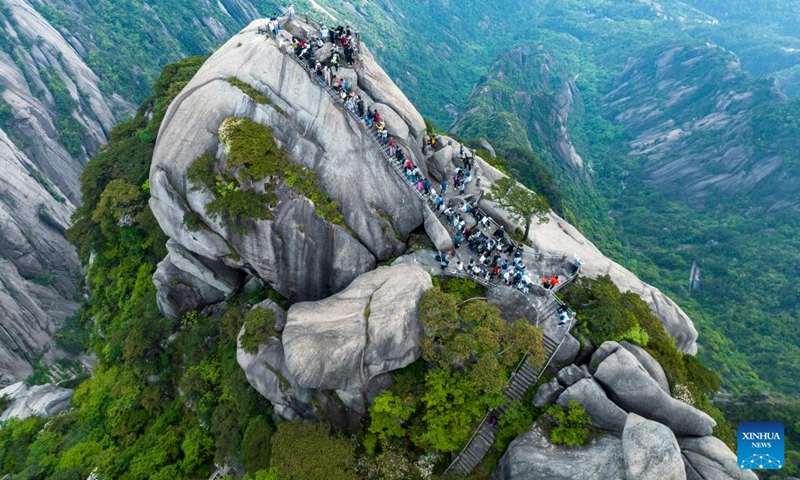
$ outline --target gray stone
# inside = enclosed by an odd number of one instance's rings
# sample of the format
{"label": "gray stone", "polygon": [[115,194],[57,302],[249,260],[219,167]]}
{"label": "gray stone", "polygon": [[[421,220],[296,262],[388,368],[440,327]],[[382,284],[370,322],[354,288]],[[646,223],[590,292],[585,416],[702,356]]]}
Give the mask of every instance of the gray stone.
{"label": "gray stone", "polygon": [[626,341],[619,342],[619,344],[635,356],[636,358],[649,374],[659,385],[665,392],[670,393],[669,384],[663,369],[658,361],[654,358],[646,351],[641,347]]}
{"label": "gray stone", "polygon": [[428,236],[434,244],[438,251],[445,252],[454,248],[454,243],[452,238],[447,230],[442,224],[437,217],[437,214],[430,209],[425,209],[424,216],[424,224],[425,230]]}
{"label": "gray stone", "polygon": [[[685,353],[695,354],[697,350],[697,332],[691,320],[675,302],[654,287],[643,282],[631,272],[606,257],[587,239],[576,228],[551,211],[547,216],[547,222],[530,229],[529,237],[533,247],[542,252],[547,253],[575,255],[582,259],[581,274],[590,278],[597,278],[607,274],[621,291],[630,291],[638,295],[647,303],[651,310],[661,321],[669,333],[676,341],[676,346]],[[487,199],[484,194],[479,206],[510,232],[523,227],[513,220],[508,213]],[[476,171],[481,172],[480,188],[484,193],[490,191],[492,184],[505,175],[476,156]]]}
{"label": "gray stone", "polygon": [[492,477],[497,480],[541,479],[558,480],[621,480],[625,478],[622,443],[618,438],[610,435],[604,435],[587,446],[566,448],[551,444],[537,423],[532,429],[512,441],[499,463]]}
{"label": "gray stone", "polygon": [[345,390],[362,389],[374,376],[406,366],[418,358],[421,352],[419,345],[422,328],[417,318],[417,304],[423,293],[432,287],[431,278],[423,269],[411,264],[401,264],[390,267],[382,267],[360,276],[342,292],[320,301],[296,303],[289,309],[287,323],[283,333],[283,343],[286,355],[286,366],[298,384],[307,388]]}
{"label": "gray stone", "polygon": [[533,403],[535,407],[540,408],[554,402],[565,389],[559,384],[557,379],[553,378],[549,382],[542,385],[538,388],[533,398]]}
{"label": "gray stone", "polygon": [[501,317],[507,321],[512,322],[521,319],[526,319],[531,322],[536,319],[538,315],[536,308],[530,300],[529,296],[516,289],[510,288],[492,288],[486,290],[487,303],[501,309]]}
{"label": "gray stone", "polygon": [[686,476],[679,446],[674,434],[668,427],[660,423],[648,420],[631,412],[628,416],[622,435],[622,446],[625,464],[626,480],[650,480],[654,479],[673,480],[686,480]]}
{"label": "gray stone", "polygon": [[494,149],[492,145],[485,139],[481,139],[480,144],[481,148],[485,150],[489,153],[492,158],[496,158],[496,154]]}
{"label": "gray stone", "polygon": [[612,341],[606,341],[598,347],[592,355],[589,364],[590,372],[594,374],[598,366],[609,356],[618,350],[620,347],[619,343]]}
{"label": "gray stone", "polygon": [[568,365],[574,362],[580,350],[580,342],[568,333],[564,338],[563,342],[553,358],[553,364],[558,365],[556,366]]}
{"label": "gray stone", "polygon": [[[453,163],[454,148],[450,145],[446,145],[435,152],[432,157],[427,160],[428,168],[432,179],[439,182],[443,179],[448,179],[449,182],[455,173],[455,166]],[[439,141],[443,140],[440,136]]]}
{"label": "gray stone", "polygon": [[586,371],[575,365],[569,365],[559,370],[556,376],[559,383],[566,388],[589,376]]}
{"label": "gray stone", "polygon": [[170,238],[167,243],[168,256],[159,263],[152,279],[157,289],[157,300],[159,308],[163,315],[173,320],[178,320],[188,311],[197,309],[204,305],[218,302],[229,297],[238,290],[244,280],[244,272],[229,267],[221,262],[201,257],[192,253]]}
{"label": "gray stone", "polygon": [[4,398],[10,402],[0,417],[0,422],[15,418],[22,419],[32,416],[48,417],[66,410],[69,406],[73,391],[69,389],[65,389],[52,384],[38,385],[32,386],[24,382],[18,382],[0,390],[0,399]]}
{"label": "gray stone", "polygon": [[739,468],[736,455],[720,440],[712,436],[703,437],[685,437],[677,439],[683,455],[688,480],[758,480],[756,474],[752,471]]}
{"label": "gray stone", "polygon": [[[403,253],[408,235],[424,223],[423,202],[372,144],[360,122],[347,113],[321,87],[316,78],[280,50],[275,40],[256,33],[254,23],[217,50],[208,60],[170,106],[159,133],[151,169],[151,208],[165,233],[189,251],[255,275],[292,301],[315,301],[341,291],[359,275],[374,268],[377,262]],[[272,128],[278,145],[289,152],[292,160],[316,172],[320,186],[332,199],[339,202],[347,228],[321,221],[313,204],[279,184],[275,221],[250,221],[245,234],[235,234],[226,225],[206,216],[203,208],[211,199],[207,192],[190,190],[186,176],[187,167],[207,150],[221,160],[224,156],[217,130],[226,117],[247,117]],[[421,160],[420,143],[425,121],[363,48],[358,70],[342,69],[365,96],[381,104],[399,142],[406,147],[410,159]],[[260,105],[225,80],[234,76],[269,97],[274,105]],[[185,213],[195,212],[205,225],[192,233],[182,224]],[[436,225],[428,225],[428,232],[439,237],[439,246],[448,246],[445,236],[434,231]],[[353,195],[354,184],[359,194]]]}
{"label": "gray stone", "polygon": [[265,309],[269,309],[273,312],[275,319],[275,323],[274,327],[277,332],[282,332],[286,324],[287,318],[287,314],[285,310],[271,300],[267,299],[255,305],[253,308]]}
{"label": "gray stone", "polygon": [[[312,403],[313,391],[299,386],[286,367],[283,345],[279,338],[271,337],[267,344],[259,346],[257,352],[251,353],[242,349],[241,345],[237,345],[237,362],[244,371],[247,379],[251,386],[274,405],[276,413],[287,420],[292,420],[296,418],[315,418],[315,409]],[[244,326],[238,336],[243,334]]]}
{"label": "gray stone", "polygon": [[598,383],[593,378],[583,378],[565,390],[558,398],[558,405],[567,406],[570,400],[576,400],[584,409],[590,418],[593,425],[601,429],[619,432],[623,430],[628,414],[608,398]]}
{"label": "gray stone", "polygon": [[600,363],[595,372],[594,377],[605,389],[610,399],[627,411],[635,413],[668,426],[678,435],[687,436],[706,436],[711,434],[716,422],[705,413],[670,397],[647,372],[633,355],[624,348],[619,347]]}
{"label": "gray stone", "polygon": [[[74,297],[81,274],[81,268],[74,248],[63,236],[75,207],[69,200],[60,203],[30,172],[38,170],[32,161],[16,146],[4,131],[0,129],[0,203],[0,306],[0,387],[22,380],[33,373],[31,359],[45,350],[52,339],[52,335],[79,306]],[[52,191],[61,196],[67,196],[56,187],[51,185]],[[0,90],[2,90],[2,75],[0,75]],[[6,91],[2,94],[7,97],[10,93]]]}

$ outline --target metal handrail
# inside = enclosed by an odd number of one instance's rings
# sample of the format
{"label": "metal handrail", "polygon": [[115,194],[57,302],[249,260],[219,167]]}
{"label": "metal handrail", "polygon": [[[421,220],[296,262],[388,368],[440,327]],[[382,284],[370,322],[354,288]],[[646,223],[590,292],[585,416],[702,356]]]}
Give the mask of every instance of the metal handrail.
{"label": "metal handrail", "polygon": [[[490,407],[488,409],[486,414],[481,421],[464,447],[459,454],[442,474],[444,476],[453,468],[463,454],[469,447],[488,418],[495,409]],[[509,377],[509,381],[503,391],[503,396],[510,387],[511,381],[519,370],[523,367],[528,357],[527,351],[521,360]]]}
{"label": "metal handrail", "polygon": [[[466,444],[459,454],[442,474],[444,478],[454,467],[468,449],[491,414],[496,409],[490,408],[487,413]],[[552,353],[545,364],[539,371],[536,380],[537,383],[549,366],[566,339],[566,337],[572,327],[573,319],[561,339],[561,340]],[[526,353],[509,378],[509,381],[504,389],[503,394],[509,389],[514,378],[517,373],[526,363],[529,355]]]}

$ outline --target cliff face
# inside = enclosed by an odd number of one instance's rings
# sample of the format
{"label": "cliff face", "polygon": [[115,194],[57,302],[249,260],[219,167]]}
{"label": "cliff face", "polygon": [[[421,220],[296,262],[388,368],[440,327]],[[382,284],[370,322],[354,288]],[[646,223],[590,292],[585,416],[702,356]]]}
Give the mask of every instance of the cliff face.
{"label": "cliff face", "polygon": [[2,269],[0,323],[0,385],[26,378],[32,373],[31,362],[35,354],[42,351],[63,322],[79,305],[74,299],[82,270],[73,248],[63,236],[74,207],[80,200],[78,177],[87,158],[98,150],[115,121],[112,110],[127,109],[125,102],[104,98],[98,87],[99,79],[85,64],[66,40],[56,31],[26,1],[7,1],[0,15],[0,122],[0,163],[4,173],[0,183],[0,215],[3,219],[0,229],[0,264]]}
{"label": "cliff face", "polygon": [[[277,41],[255,32],[262,20],[241,31],[215,53],[171,105],[160,130],[151,168],[151,207],[163,230],[192,257],[218,263],[257,276],[291,300],[318,300],[341,290],[360,274],[374,268],[377,262],[403,253],[409,234],[423,224],[422,202],[391,169],[356,118],[345,112],[308,71],[283,52]],[[198,157],[209,151],[217,159],[226,158],[226,147],[219,139],[219,128],[227,118],[248,118],[271,128],[278,148],[287,151],[292,162],[316,173],[318,187],[341,206],[342,223],[335,224],[317,214],[320,207],[275,176],[277,201],[272,210],[273,220],[249,220],[243,233],[232,230],[230,224],[206,213],[213,194],[191,187],[186,171]],[[392,133],[414,161],[420,158],[424,121],[365,49],[355,69],[340,69],[340,76],[359,86],[368,105],[380,111]],[[163,274],[176,263],[170,260],[161,265],[157,277],[161,298],[166,298],[165,288],[185,288],[172,281],[176,276]],[[268,98],[270,103],[258,103],[228,80],[234,78]],[[191,232],[184,222],[187,214],[199,216],[203,226]],[[173,308],[162,301],[161,310],[173,317],[187,307]]]}
{"label": "cliff face", "polygon": [[500,56],[489,73],[474,89],[464,113],[458,117],[451,130],[467,138],[483,137],[491,132],[490,138],[498,145],[504,147],[520,147],[548,153],[556,164],[563,164],[578,172],[583,172],[585,160],[576,152],[567,127],[583,114],[583,102],[573,79],[542,45],[516,47]]}
{"label": "cliff face", "polygon": [[0,263],[2,267],[0,321],[0,385],[27,377],[32,372],[30,361],[47,346],[62,322],[77,308],[76,295],[81,272],[76,254],[63,236],[72,212],[81,201],[78,178],[87,160],[100,150],[116,121],[132,114],[139,97],[149,94],[154,75],[168,59],[174,60],[188,53],[200,54],[228,38],[233,30],[260,15],[250,2],[239,0],[207,1],[181,12],[143,4],[140,12],[120,11],[118,5],[96,4],[66,0],[5,0],[0,3],[0,161],[5,175],[0,180],[0,211],[4,220],[0,226]]}
{"label": "cliff face", "polygon": [[630,154],[642,162],[647,180],[658,188],[695,206],[720,209],[720,198],[748,198],[754,206],[770,209],[800,209],[800,198],[797,194],[796,157],[797,147],[796,128],[780,111],[790,107],[776,87],[768,80],[754,80],[744,74],[735,55],[713,45],[677,46],[658,52],[654,58],[634,57],[615,78],[609,92],[602,97],[603,114],[626,127],[634,136],[629,142]]}

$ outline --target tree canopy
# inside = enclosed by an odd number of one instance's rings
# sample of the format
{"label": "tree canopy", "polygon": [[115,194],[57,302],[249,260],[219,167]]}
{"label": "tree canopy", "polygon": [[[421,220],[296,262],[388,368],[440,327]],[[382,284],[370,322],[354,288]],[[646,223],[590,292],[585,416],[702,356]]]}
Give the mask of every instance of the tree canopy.
{"label": "tree canopy", "polygon": [[499,206],[507,210],[513,219],[525,225],[523,239],[527,240],[531,225],[535,220],[539,224],[544,223],[548,221],[546,215],[549,210],[549,206],[547,200],[542,196],[535,193],[522,186],[512,178],[505,177],[493,183],[491,191],[491,199]]}

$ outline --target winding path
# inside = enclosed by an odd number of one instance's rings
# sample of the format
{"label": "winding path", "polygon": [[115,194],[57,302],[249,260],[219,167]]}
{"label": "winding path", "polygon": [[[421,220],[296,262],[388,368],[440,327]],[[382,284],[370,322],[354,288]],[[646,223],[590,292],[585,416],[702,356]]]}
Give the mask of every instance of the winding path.
{"label": "winding path", "polygon": [[[478,465],[494,444],[499,427],[498,422],[491,422],[492,417],[500,419],[514,402],[521,401],[528,390],[534,386],[550,365],[574,324],[574,317],[567,327],[555,329],[555,334],[544,334],[543,339],[546,355],[546,359],[543,365],[532,365],[526,354],[512,373],[503,393],[504,404],[497,408],[489,410],[462,451],[458,455],[444,473],[457,472],[467,475]],[[545,290],[537,284],[538,293],[545,299],[537,305],[534,299],[537,295],[530,295],[531,302],[537,313],[537,318],[527,320],[533,324],[539,326],[551,321],[557,323],[556,310],[562,302],[554,293],[576,279],[580,270],[567,260],[567,255],[548,254],[523,245],[527,265],[539,267],[538,274],[548,270],[552,272],[558,267],[562,268],[564,278],[554,290]],[[389,155],[388,147],[384,146],[358,115],[346,108],[337,92],[320,80],[318,84],[334,99],[334,103],[347,114],[351,115],[364,130],[369,143],[376,149],[389,165],[414,192],[418,196],[422,199],[423,208],[432,214],[453,238],[452,227],[431,209],[431,198],[423,194],[407,182],[402,166]],[[462,272],[446,269],[442,272],[446,275],[472,279],[487,288],[504,286],[502,282],[497,283]],[[464,263],[472,254],[465,244],[452,251],[453,256]],[[296,62],[313,78],[319,80],[317,76],[304,62],[291,52],[284,52],[287,56]],[[489,238],[500,226],[490,217],[490,226],[482,229]]]}

